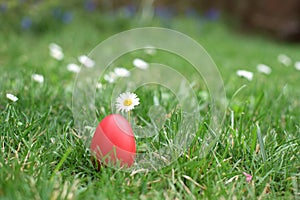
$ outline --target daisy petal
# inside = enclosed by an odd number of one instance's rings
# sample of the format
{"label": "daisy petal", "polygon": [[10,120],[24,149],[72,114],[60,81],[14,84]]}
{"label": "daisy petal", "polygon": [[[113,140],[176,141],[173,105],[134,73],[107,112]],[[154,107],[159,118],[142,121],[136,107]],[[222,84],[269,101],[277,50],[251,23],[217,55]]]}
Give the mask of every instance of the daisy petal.
{"label": "daisy petal", "polygon": [[100,83],[97,83],[96,86],[97,89],[102,89],[103,87],[104,86]]}
{"label": "daisy petal", "polygon": [[64,57],[64,55],[61,47],[55,43],[50,43],[49,46],[49,52],[50,56],[56,59],[57,60],[62,60]]}
{"label": "daisy petal", "polygon": [[37,82],[42,84],[44,82],[44,78],[43,75],[37,74],[32,74],[32,76],[31,76],[33,80]]}
{"label": "daisy petal", "polygon": [[15,96],[15,95],[8,93],[6,94],[6,98],[14,102],[18,101],[18,97]]}
{"label": "daisy petal", "polygon": [[258,64],[257,67],[258,72],[268,75],[272,72],[271,68],[268,66],[264,64]]}
{"label": "daisy petal", "polygon": [[126,70],[128,69],[122,68],[116,68],[115,67],[114,72],[118,77],[129,77],[130,75],[130,71]]}
{"label": "daisy petal", "polygon": [[138,58],[137,58],[133,60],[133,65],[138,68],[144,70],[148,68],[149,66],[149,64],[143,60]]}
{"label": "daisy petal", "polygon": [[253,73],[249,71],[243,70],[239,70],[236,72],[238,76],[245,78],[250,81],[252,81],[253,77]]}
{"label": "daisy petal", "polygon": [[78,57],[78,61],[83,65],[88,68],[90,68],[94,67],[95,63],[95,61],[91,59],[87,56],[86,55],[82,55]]}
{"label": "daisy petal", "polygon": [[67,70],[74,73],[79,73],[81,69],[79,65],[78,67],[78,65],[74,63],[71,63],[67,65]]}
{"label": "daisy petal", "polygon": [[109,73],[104,75],[104,80],[105,80],[110,83],[116,82],[114,81],[117,79],[117,75],[113,72],[109,72]]}
{"label": "daisy petal", "polygon": [[290,66],[292,62],[291,58],[284,54],[279,54],[277,58],[280,63],[286,66]]}
{"label": "daisy petal", "polygon": [[300,72],[300,61],[297,61],[294,66],[295,66],[296,70],[299,70]]}

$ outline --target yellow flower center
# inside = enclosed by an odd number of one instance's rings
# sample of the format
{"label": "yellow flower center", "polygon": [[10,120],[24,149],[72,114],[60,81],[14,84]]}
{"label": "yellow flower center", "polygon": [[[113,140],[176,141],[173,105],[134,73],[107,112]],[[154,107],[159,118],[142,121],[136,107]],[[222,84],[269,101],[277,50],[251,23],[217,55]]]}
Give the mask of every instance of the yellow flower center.
{"label": "yellow flower center", "polygon": [[125,106],[129,106],[133,103],[131,99],[125,99],[123,103]]}

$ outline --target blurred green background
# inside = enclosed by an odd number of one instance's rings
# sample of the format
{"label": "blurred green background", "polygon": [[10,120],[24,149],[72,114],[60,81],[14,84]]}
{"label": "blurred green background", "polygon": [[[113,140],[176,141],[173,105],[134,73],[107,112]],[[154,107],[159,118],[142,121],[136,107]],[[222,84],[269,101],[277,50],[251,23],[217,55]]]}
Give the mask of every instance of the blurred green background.
{"label": "blurred green background", "polygon": [[[0,142],[1,147],[0,164],[0,199],[165,199],[251,199],[299,199],[299,167],[300,130],[299,126],[300,110],[299,69],[294,67],[300,62],[299,48],[299,0],[247,0],[159,1],[145,0],[141,1],[59,0],[44,1],[32,0],[0,0]],[[78,137],[74,125],[72,110],[72,89],[77,75],[66,68],[69,63],[78,63],[78,56],[89,53],[100,42],[121,31],[144,26],[156,26],[169,28],[185,33],[203,45],[217,65],[223,78],[229,105],[219,141],[205,158],[199,158],[201,143],[196,140],[189,151],[169,166],[155,173],[135,173],[131,174],[104,167],[97,171],[90,158],[90,153],[83,144],[82,138]],[[146,55],[142,52],[134,52],[128,57],[117,61],[117,65],[130,69],[134,58],[138,57],[148,62],[156,62],[163,61],[171,66],[179,66],[188,74],[186,61],[179,62],[171,56],[159,51],[154,55]],[[49,56],[49,46],[52,42],[60,45],[65,57],[61,61]],[[99,102],[102,116],[111,113],[110,95],[102,95]],[[147,115],[147,104],[152,105],[151,93],[144,90],[146,100],[141,104],[140,111]],[[254,75],[251,81],[238,77],[236,71],[240,69],[251,71]],[[272,70],[272,74],[262,74],[255,67],[261,63],[268,65]],[[37,83],[31,76],[36,73],[44,76],[44,83]],[[243,171],[253,175],[253,180],[250,184],[246,182]],[[4,97],[9,92],[20,99],[14,102]],[[284,54],[289,60],[289,64],[282,63],[277,57]],[[204,87],[200,86],[196,91],[199,96],[205,94]],[[201,131],[206,131],[206,127],[201,123]],[[164,103],[171,105],[173,99]]]}

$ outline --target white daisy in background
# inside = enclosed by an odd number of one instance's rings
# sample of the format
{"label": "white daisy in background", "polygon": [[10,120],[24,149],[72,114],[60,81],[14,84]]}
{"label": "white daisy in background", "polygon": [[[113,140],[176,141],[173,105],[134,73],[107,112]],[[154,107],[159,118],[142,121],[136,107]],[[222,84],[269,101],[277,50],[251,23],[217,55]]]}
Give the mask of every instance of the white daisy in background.
{"label": "white daisy in background", "polygon": [[103,87],[103,85],[102,84],[98,82],[96,85],[97,90],[98,89],[102,89]]}
{"label": "white daisy in background", "polygon": [[284,54],[279,54],[277,58],[280,63],[286,66],[290,66],[292,63],[292,62],[291,58]]}
{"label": "white daisy in background", "polygon": [[35,81],[42,84],[44,81],[44,76],[39,74],[32,74],[31,78]]}
{"label": "white daisy in background", "polygon": [[18,122],[17,123],[18,126],[22,126],[24,124],[20,121]]}
{"label": "white daisy in background", "polygon": [[156,48],[152,46],[148,45],[150,46],[145,46],[144,48],[144,52],[149,55],[153,55],[156,54]]}
{"label": "white daisy in background", "polygon": [[299,70],[300,72],[300,61],[299,61],[295,62],[294,68],[295,66],[296,70]]}
{"label": "white daisy in background", "polygon": [[113,72],[109,72],[109,73],[104,75],[104,80],[105,80],[109,83],[114,83],[117,78],[117,75]]}
{"label": "white daisy in background", "polygon": [[144,70],[148,68],[149,66],[149,64],[143,60],[138,58],[137,58],[133,60],[133,65],[138,68]]}
{"label": "white daisy in background", "polygon": [[67,70],[74,73],[79,73],[81,68],[80,69],[80,65],[79,67],[78,65],[74,63],[71,63],[67,65]]}
{"label": "white daisy in background", "polygon": [[140,100],[135,93],[126,92],[119,95],[119,96],[116,100],[116,105],[117,111],[121,111],[121,112],[125,111],[128,112],[134,109],[135,106],[139,105],[140,102],[138,101]]}
{"label": "white daisy in background", "polygon": [[268,75],[272,72],[272,69],[268,66],[264,64],[258,64],[257,67],[258,72]]}
{"label": "white daisy in background", "polygon": [[237,70],[236,74],[241,77],[245,78],[250,81],[252,81],[253,77],[253,73],[249,71],[243,70]]}
{"label": "white daisy in background", "polygon": [[86,55],[82,55],[78,57],[78,61],[83,65],[88,68],[91,68],[95,66],[95,61],[91,59],[87,56]]}
{"label": "white daisy in background", "polygon": [[49,46],[49,50],[50,56],[56,59],[57,60],[62,60],[64,58],[64,54],[61,47],[55,43],[50,43]]}
{"label": "white daisy in background", "polygon": [[15,96],[15,95],[8,93],[6,94],[6,98],[14,102],[18,101],[18,97]]}
{"label": "white daisy in background", "polygon": [[114,72],[116,75],[116,76],[121,77],[129,77],[130,75],[130,71],[126,70],[128,69],[122,68],[116,68],[115,67]]}

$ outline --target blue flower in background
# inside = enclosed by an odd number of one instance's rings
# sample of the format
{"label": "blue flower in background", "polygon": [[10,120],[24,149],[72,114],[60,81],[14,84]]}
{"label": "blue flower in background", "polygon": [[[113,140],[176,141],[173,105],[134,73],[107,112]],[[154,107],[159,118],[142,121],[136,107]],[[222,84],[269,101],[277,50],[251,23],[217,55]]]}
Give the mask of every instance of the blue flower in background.
{"label": "blue flower in background", "polygon": [[132,17],[136,14],[137,10],[137,7],[131,4],[130,4],[126,6],[125,5],[124,9],[126,13],[126,14],[128,17]]}
{"label": "blue flower in background", "polygon": [[135,6],[131,5],[129,5],[121,7],[116,11],[120,14],[126,18],[130,18],[135,16],[137,9]]}
{"label": "blue flower in background", "polygon": [[220,16],[220,12],[219,10],[215,8],[213,8],[209,9],[205,14],[205,17],[209,20],[214,21],[218,20]]}
{"label": "blue flower in background", "polygon": [[96,3],[92,0],[86,0],[84,4],[84,8],[88,11],[94,11],[98,8],[97,7]]}
{"label": "blue flower in background", "polygon": [[155,8],[155,16],[160,17],[158,18],[168,19],[172,18],[174,15],[174,11],[170,8],[159,6]]}
{"label": "blue flower in background", "polygon": [[7,11],[7,4],[3,2],[3,3],[0,4],[0,12],[4,13],[5,12]]}
{"label": "blue flower in background", "polygon": [[22,29],[26,30],[30,29],[32,25],[32,21],[30,17],[26,16],[22,18],[21,23],[21,27]]}
{"label": "blue flower in background", "polygon": [[65,12],[64,14],[63,12],[62,18],[62,22],[66,24],[70,23],[73,19],[73,13],[71,12]]}
{"label": "blue flower in background", "polygon": [[57,7],[53,9],[52,10],[52,15],[54,18],[55,19],[61,21],[66,24],[70,23],[73,19],[73,13],[69,11],[64,12],[61,8]]}

